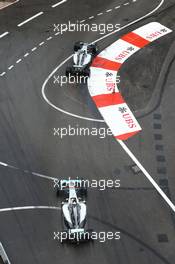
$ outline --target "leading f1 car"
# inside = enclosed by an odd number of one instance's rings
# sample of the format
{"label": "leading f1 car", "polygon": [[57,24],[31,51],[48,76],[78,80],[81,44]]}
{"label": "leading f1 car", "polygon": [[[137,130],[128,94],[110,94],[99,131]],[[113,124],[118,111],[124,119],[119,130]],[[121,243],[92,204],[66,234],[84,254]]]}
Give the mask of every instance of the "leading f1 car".
{"label": "leading f1 car", "polygon": [[78,75],[79,76],[89,76],[90,72],[89,67],[94,57],[97,55],[98,49],[96,44],[89,44],[82,41],[79,41],[74,44],[73,64],[73,65],[66,68],[66,77]]}

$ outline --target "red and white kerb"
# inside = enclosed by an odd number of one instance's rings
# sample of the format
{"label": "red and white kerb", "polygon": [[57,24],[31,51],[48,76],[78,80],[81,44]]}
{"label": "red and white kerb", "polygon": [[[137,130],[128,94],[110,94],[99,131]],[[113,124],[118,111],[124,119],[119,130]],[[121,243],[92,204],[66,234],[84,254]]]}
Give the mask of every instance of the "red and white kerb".
{"label": "red and white kerb", "polygon": [[111,45],[100,53],[93,61],[90,68],[91,72],[90,77],[88,81],[88,87],[90,94],[104,119],[107,124],[110,128],[115,138],[122,140],[125,140],[139,132],[141,128],[128,106],[119,92],[116,81],[117,74],[123,63],[132,55],[139,50],[155,40],[171,32],[171,30],[157,22],[152,22],[133,31],[125,35]]}

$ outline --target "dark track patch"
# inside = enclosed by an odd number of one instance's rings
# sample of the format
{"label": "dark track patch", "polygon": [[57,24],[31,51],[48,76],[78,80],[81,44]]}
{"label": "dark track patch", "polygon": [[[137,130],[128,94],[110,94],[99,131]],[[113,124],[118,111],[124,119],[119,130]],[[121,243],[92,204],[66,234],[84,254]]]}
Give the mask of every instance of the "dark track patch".
{"label": "dark track patch", "polygon": [[165,243],[169,242],[169,240],[167,234],[158,234],[157,236],[159,244],[160,243]]}

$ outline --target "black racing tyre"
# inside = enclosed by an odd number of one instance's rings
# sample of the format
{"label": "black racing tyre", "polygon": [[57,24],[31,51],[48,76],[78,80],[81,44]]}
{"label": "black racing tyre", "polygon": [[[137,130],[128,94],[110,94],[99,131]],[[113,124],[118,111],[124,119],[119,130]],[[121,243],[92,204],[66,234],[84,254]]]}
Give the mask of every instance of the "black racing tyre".
{"label": "black racing tyre", "polygon": [[87,197],[87,188],[88,188],[87,184],[82,177],[81,179],[80,177],[81,182],[80,195],[84,197]]}
{"label": "black racing tyre", "polygon": [[90,44],[89,47],[89,51],[95,56],[97,53],[98,52],[98,48],[96,44]]}
{"label": "black racing tyre", "polygon": [[74,69],[72,67],[68,67],[67,66],[66,71],[65,73],[66,77],[70,77],[70,76],[74,75]]}
{"label": "black racing tyre", "polygon": [[58,187],[57,188],[56,193],[57,197],[64,197],[65,195],[65,191]]}
{"label": "black racing tyre", "polygon": [[74,46],[74,52],[76,52],[80,49],[82,48],[83,44],[83,42],[81,41],[79,41],[75,43]]}
{"label": "black racing tyre", "polygon": [[88,77],[90,76],[90,70],[91,69],[87,68],[83,70],[82,73],[83,76]]}
{"label": "black racing tyre", "polygon": [[81,190],[81,194],[83,197],[87,197],[87,187],[82,187]]}
{"label": "black racing tyre", "polygon": [[61,196],[60,195],[60,189],[58,187],[56,193],[57,197]]}

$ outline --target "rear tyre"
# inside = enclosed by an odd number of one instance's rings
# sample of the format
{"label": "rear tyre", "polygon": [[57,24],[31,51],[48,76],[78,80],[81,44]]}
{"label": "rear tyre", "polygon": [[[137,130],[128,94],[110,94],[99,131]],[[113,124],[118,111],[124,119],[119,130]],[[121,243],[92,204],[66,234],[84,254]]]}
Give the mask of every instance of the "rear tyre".
{"label": "rear tyre", "polygon": [[58,187],[56,193],[57,197],[61,196],[60,195],[60,191]]}
{"label": "rear tyre", "polygon": [[64,197],[65,191],[64,193],[64,189],[63,191],[62,189],[58,187],[56,191],[57,198],[58,197]]}
{"label": "rear tyre", "polygon": [[91,69],[87,68],[83,70],[82,73],[83,76],[88,77],[90,76],[90,70]]}
{"label": "rear tyre", "polygon": [[87,191],[88,187],[86,182],[83,178],[79,179],[81,180],[81,184],[80,187],[81,185],[80,191],[80,195],[83,197],[87,197]]}
{"label": "rear tyre", "polygon": [[65,72],[66,77],[70,77],[74,75],[74,69],[71,67],[67,67],[66,70],[66,74]]}

